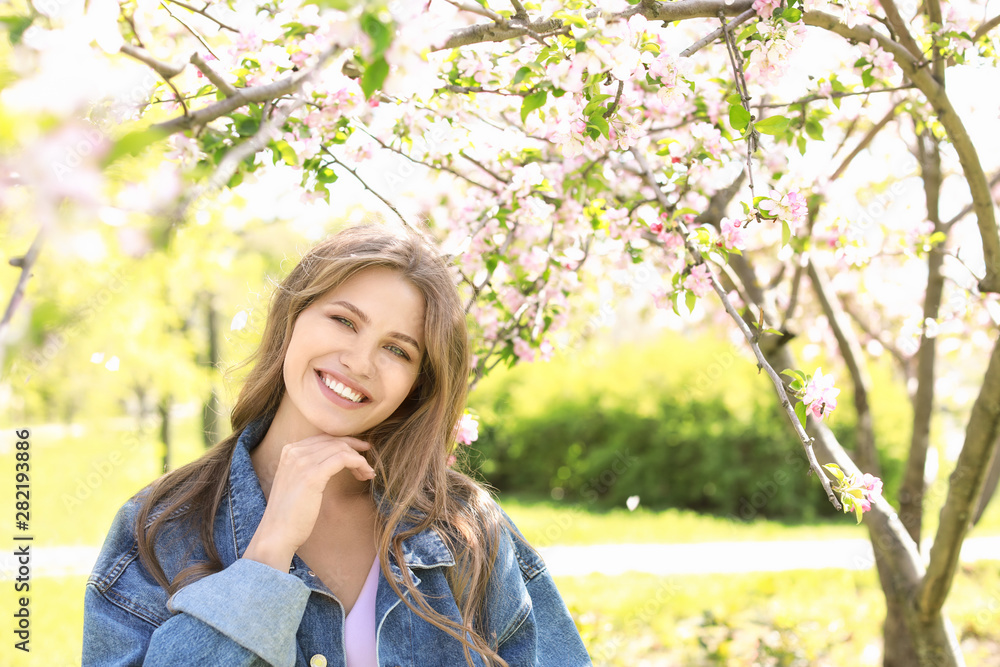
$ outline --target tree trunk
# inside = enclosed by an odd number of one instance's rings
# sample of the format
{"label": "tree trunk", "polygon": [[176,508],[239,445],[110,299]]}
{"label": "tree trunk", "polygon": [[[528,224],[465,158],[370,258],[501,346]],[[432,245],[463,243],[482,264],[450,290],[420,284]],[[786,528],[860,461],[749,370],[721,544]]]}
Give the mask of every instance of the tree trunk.
{"label": "tree trunk", "polygon": [[162,464],[161,469],[163,473],[167,472],[169,468],[171,444],[170,421],[169,412],[170,414],[171,396],[165,395],[158,404],[158,409],[160,416],[160,438],[163,446],[162,453]]}
{"label": "tree trunk", "polygon": [[[203,426],[202,432],[204,444],[207,449],[212,446],[219,440],[220,426],[220,409],[221,403],[214,386],[203,406],[202,416]],[[217,315],[212,297],[210,293],[206,300],[206,314],[208,343],[207,348],[206,364],[213,369],[218,368],[219,358]]]}
{"label": "tree trunk", "polygon": [[1000,447],[995,447],[983,490],[973,514],[972,523],[973,527],[978,523],[990,502],[1000,484]]}

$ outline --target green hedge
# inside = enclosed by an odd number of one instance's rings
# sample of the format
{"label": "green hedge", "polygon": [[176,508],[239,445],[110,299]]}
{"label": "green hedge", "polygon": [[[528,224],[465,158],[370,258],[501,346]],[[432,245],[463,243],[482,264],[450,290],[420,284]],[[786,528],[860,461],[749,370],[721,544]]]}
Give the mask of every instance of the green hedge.
{"label": "green hedge", "polygon": [[[639,495],[644,506],[685,508],[748,520],[760,516],[793,520],[808,520],[835,513],[814,477],[806,476],[807,464],[767,381],[741,353],[724,342],[670,335],[665,339],[642,345],[622,346],[603,354],[579,353],[549,362],[520,366],[487,378],[474,393],[470,404],[481,416],[480,438],[465,463],[500,491],[549,496],[589,504],[596,508],[623,505],[629,496]],[[900,431],[894,426],[880,442],[884,446],[883,475],[889,496],[897,488],[902,471]],[[831,425],[845,447],[853,447],[853,418],[850,395],[846,390]],[[890,425],[907,419],[893,403]]]}

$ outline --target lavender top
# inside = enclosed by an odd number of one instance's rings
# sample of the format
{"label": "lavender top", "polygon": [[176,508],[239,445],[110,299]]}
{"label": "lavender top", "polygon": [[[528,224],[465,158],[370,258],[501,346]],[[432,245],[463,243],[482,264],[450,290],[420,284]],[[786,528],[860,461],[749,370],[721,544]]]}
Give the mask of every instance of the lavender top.
{"label": "lavender top", "polygon": [[376,640],[375,603],[380,571],[378,555],[376,555],[360,594],[346,618],[344,628],[347,667],[378,667],[376,659]]}

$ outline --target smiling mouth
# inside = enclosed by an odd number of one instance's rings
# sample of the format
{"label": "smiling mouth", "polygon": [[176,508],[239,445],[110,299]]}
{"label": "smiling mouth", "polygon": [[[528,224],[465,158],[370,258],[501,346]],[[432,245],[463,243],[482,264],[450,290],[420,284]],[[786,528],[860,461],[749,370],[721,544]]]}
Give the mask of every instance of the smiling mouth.
{"label": "smiling mouth", "polygon": [[362,403],[370,400],[365,396],[355,391],[341,383],[317,371],[322,382],[336,394],[341,397],[354,403]]}

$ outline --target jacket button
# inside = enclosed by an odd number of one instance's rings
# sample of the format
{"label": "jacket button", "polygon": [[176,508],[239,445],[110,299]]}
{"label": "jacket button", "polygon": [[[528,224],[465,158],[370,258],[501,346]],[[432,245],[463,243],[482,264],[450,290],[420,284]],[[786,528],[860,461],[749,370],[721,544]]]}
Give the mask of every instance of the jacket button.
{"label": "jacket button", "polygon": [[316,654],[311,657],[310,662],[310,667],[327,667],[327,660],[324,655],[320,654]]}
{"label": "jacket button", "polygon": [[315,576],[315,573],[311,570],[309,570],[308,573],[309,576],[311,577]]}

